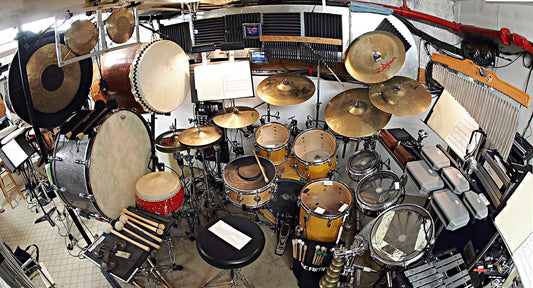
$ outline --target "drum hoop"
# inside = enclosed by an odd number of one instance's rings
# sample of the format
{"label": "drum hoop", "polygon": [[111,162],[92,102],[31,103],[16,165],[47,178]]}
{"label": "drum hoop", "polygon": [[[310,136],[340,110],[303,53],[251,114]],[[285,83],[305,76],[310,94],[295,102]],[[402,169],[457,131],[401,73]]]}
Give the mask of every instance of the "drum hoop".
{"label": "drum hoop", "polygon": [[[264,150],[269,151],[276,151],[281,150],[288,147],[289,146],[290,138],[290,134],[287,128],[282,124],[278,122],[272,122],[261,125],[254,133],[254,140],[253,138],[254,145]],[[268,125],[270,124],[277,124],[281,126],[286,130],[289,135],[289,137],[285,143],[280,146],[276,147],[266,147],[262,145],[257,142],[257,133],[261,127]]]}
{"label": "drum hoop", "polygon": [[[335,137],[331,132],[324,130],[313,128],[309,129],[307,129],[299,133],[296,137],[293,142],[293,153],[297,160],[304,164],[308,165],[309,166],[319,166],[329,162],[335,157],[336,157],[336,154],[338,146],[337,141]],[[333,152],[328,158],[324,160],[318,161],[309,162],[300,158],[294,150],[295,150],[296,142],[301,135],[307,132],[312,130],[323,131],[330,134],[333,138],[334,139],[335,147]]]}
{"label": "drum hoop", "polygon": [[163,199],[157,199],[155,199],[159,197],[153,196],[149,196],[136,192],[135,195],[140,199],[149,202],[158,202],[167,200],[173,197],[178,194],[182,191],[184,191],[184,189],[183,185],[180,185],[180,188],[175,190],[173,193],[168,193],[164,195],[159,195],[160,198],[163,197],[167,197]]}
{"label": "drum hoop", "polygon": [[[230,190],[234,191],[235,192],[239,192],[246,195],[252,194],[256,194],[260,192],[262,192],[266,190],[270,187],[275,186],[278,177],[277,173],[275,173],[274,177],[264,186],[260,188],[252,190],[245,190],[237,188],[234,187],[229,184],[224,174],[225,173],[222,173],[223,181],[226,186],[231,188]],[[273,165],[273,163],[268,159],[264,157],[257,155],[258,158],[261,158],[267,161]],[[244,157],[252,157],[248,155],[247,156],[243,156],[235,159],[229,162],[228,165],[232,162]],[[275,164],[274,166],[274,171],[275,169]]]}
{"label": "drum hoop", "polygon": [[242,207],[243,205],[247,208],[253,209],[265,206],[269,202],[270,202],[273,197],[268,198],[268,199],[261,203],[259,203],[255,205],[251,205],[241,204],[237,203],[230,198],[228,196],[228,200],[234,205],[238,207]]}
{"label": "drum hoop", "polygon": [[385,203],[380,208],[367,205],[369,204],[364,203],[360,197],[360,192],[359,194],[360,186],[367,180],[365,179],[370,178],[378,174],[384,174],[393,176],[398,183],[400,183],[400,179],[395,173],[388,171],[377,171],[377,172],[365,175],[358,183],[355,190],[355,197],[357,202],[361,208],[372,211],[378,211],[386,209],[395,204],[401,196],[403,191],[404,191],[404,187],[400,187],[400,189],[397,189],[397,195],[393,198],[394,202],[391,199],[390,204]]}
{"label": "drum hoop", "polygon": [[302,186],[302,190],[303,192],[306,188],[306,187],[316,182],[330,181],[339,183],[344,186],[351,195],[352,196],[352,200],[348,207],[347,207],[344,211],[334,215],[330,215],[324,216],[326,215],[319,214],[313,211],[309,208],[306,205],[301,199],[301,195],[299,201],[301,205],[300,205],[305,212],[311,215],[321,219],[325,219],[332,220],[337,219],[346,214],[350,211],[353,205],[353,202],[354,196],[351,190],[345,183],[341,181],[331,180],[327,178],[320,178],[322,179],[317,179],[312,181],[308,183],[303,187]]}
{"label": "drum hoop", "polygon": [[[348,160],[348,164],[346,165],[346,169],[349,174],[351,173],[358,176],[361,175],[366,175],[375,171],[378,170],[381,159],[380,155],[374,150],[361,150],[356,152],[352,155],[350,157]],[[362,170],[353,169],[353,168],[349,166],[350,162],[351,159],[356,157],[363,153],[364,152],[370,152],[374,155],[376,160],[376,164],[366,169]]]}
{"label": "drum hoop", "polygon": [[407,203],[409,204],[401,204],[385,209],[381,214],[377,216],[369,231],[369,235],[368,244],[370,251],[371,255],[381,262],[387,265],[392,266],[401,266],[405,267],[415,262],[421,258],[424,254],[423,250],[418,252],[413,258],[404,260],[406,261],[400,261],[400,262],[387,259],[383,259],[376,251],[376,250],[372,244],[372,236],[375,229],[379,219],[388,212],[395,209],[404,208],[408,208],[414,211],[424,211],[431,220],[431,233],[430,242],[426,243],[426,247],[431,244],[435,241],[435,224],[433,219],[427,210],[420,206],[415,204]]}
{"label": "drum hoop", "polygon": [[225,184],[226,187],[233,192],[240,194],[247,195],[252,195],[261,193],[275,186],[275,184],[276,183],[272,182],[258,189],[252,190],[246,190],[235,188],[232,186],[226,183]]}

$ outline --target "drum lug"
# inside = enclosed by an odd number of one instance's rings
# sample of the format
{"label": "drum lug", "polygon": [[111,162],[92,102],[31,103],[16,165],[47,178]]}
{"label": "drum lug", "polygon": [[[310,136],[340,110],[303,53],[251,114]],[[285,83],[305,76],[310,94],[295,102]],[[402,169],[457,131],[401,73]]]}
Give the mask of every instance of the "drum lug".
{"label": "drum lug", "polygon": [[48,158],[49,162],[58,161],[62,161],[64,160],[60,157],[56,156],[49,156]]}
{"label": "drum lug", "polygon": [[327,161],[330,168],[332,166],[332,162],[331,159],[328,159]]}
{"label": "drum lug", "polygon": [[327,227],[330,228],[331,226],[332,220],[333,219],[329,218],[328,219]]}
{"label": "drum lug", "polygon": [[254,196],[254,199],[258,204],[261,200],[261,196],[257,194],[258,195]]}
{"label": "drum lug", "polygon": [[94,196],[90,194],[86,194],[80,193],[79,196],[80,198],[84,198],[90,200],[91,200],[95,197]]}
{"label": "drum lug", "polygon": [[77,164],[83,165],[87,167],[88,169],[90,166],[90,160],[75,160],[74,162]]}
{"label": "drum lug", "polygon": [[239,194],[237,197],[237,200],[239,203],[243,201],[244,197],[243,196]]}

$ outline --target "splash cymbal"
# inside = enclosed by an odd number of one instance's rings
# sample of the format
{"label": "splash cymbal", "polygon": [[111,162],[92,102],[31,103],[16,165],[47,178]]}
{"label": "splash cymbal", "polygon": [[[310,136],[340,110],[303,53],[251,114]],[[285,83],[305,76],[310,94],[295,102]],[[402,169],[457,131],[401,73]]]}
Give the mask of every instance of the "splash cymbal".
{"label": "splash cymbal", "polygon": [[369,89],[369,97],[372,104],[382,111],[398,116],[413,116],[423,112],[431,105],[431,94],[418,81],[402,76],[396,76],[391,79],[384,82],[372,85]]}
{"label": "splash cymbal", "polygon": [[260,83],[257,89],[257,94],[264,102],[278,106],[288,106],[303,103],[313,96],[315,89],[314,83],[308,78],[302,75],[287,73],[280,73],[268,77]]}
{"label": "splash cymbal", "polygon": [[158,151],[165,153],[171,153],[183,151],[187,149],[187,148],[181,145],[179,141],[179,137],[180,133],[184,131],[184,129],[179,129],[177,130],[173,130],[165,132],[159,135],[155,140],[155,146]]}
{"label": "splash cymbal", "polygon": [[120,8],[114,12],[107,18],[106,23],[106,30],[109,37],[112,41],[118,44],[124,43],[130,39],[133,33],[135,25],[135,22],[133,14],[129,9],[124,8]]}
{"label": "splash cymbal", "polygon": [[329,127],[338,134],[348,137],[363,137],[371,135],[387,125],[392,115],[382,111],[373,106],[368,97],[368,89],[364,88],[357,88],[342,92],[334,97],[327,105],[325,111],[325,119]]}
{"label": "splash cymbal", "polygon": [[233,129],[246,127],[256,122],[259,118],[259,114],[257,110],[253,108],[242,106],[237,106],[235,107],[229,107],[222,110],[217,113],[213,118],[213,122],[220,127]]}
{"label": "splash cymbal", "polygon": [[398,37],[391,33],[386,31],[373,31],[360,36],[351,43],[346,52],[345,59],[345,67],[351,76],[360,81],[367,83],[377,83],[385,81],[391,78],[401,70],[405,60],[405,48],[402,42]]}
{"label": "splash cymbal", "polygon": [[187,129],[180,133],[178,140],[183,145],[188,147],[197,148],[201,149],[210,147],[217,143],[222,137],[222,133],[219,128],[214,126],[204,125],[205,126],[194,127]]}
{"label": "splash cymbal", "polygon": [[87,20],[79,20],[72,23],[71,27],[65,32],[65,43],[69,49],[77,55],[83,55],[89,53],[96,45],[98,41],[98,31],[95,25],[91,21]]}

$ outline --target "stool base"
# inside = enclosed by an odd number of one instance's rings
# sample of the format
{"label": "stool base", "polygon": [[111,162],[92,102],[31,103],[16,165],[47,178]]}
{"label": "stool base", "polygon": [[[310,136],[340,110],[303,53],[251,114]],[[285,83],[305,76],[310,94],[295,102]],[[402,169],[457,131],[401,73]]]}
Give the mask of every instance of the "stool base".
{"label": "stool base", "polygon": [[[241,280],[245,287],[250,288],[254,288],[254,286],[250,284],[244,275],[240,270],[240,268],[238,269],[224,270],[219,273],[215,276],[208,282],[201,287],[203,288],[210,287],[214,287],[226,285],[231,285],[230,287],[240,286],[239,285],[239,280]],[[214,282],[216,281],[223,276],[226,272],[230,272],[233,279],[228,282],[215,284]]]}

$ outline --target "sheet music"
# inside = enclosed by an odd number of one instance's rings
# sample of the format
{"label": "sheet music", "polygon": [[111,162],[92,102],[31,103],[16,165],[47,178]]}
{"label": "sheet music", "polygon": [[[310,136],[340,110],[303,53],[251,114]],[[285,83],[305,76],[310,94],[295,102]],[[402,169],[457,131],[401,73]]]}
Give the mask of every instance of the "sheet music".
{"label": "sheet music", "polygon": [[14,167],[17,167],[25,161],[28,157],[28,156],[16,141],[17,140],[13,139],[2,147],[2,150],[4,153],[8,158],[10,160]]}
{"label": "sheet music", "polygon": [[198,99],[200,101],[204,101],[241,98],[250,97],[254,97],[250,65],[248,61],[243,61],[239,62],[203,65],[194,67],[194,78]]}

